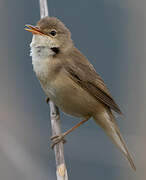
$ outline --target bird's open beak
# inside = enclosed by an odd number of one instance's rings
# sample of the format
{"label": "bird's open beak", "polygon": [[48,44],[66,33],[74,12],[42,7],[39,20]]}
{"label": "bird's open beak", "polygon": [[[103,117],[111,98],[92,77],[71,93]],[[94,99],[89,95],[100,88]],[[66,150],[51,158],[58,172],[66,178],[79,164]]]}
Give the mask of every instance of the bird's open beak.
{"label": "bird's open beak", "polygon": [[32,32],[32,34],[33,34],[46,35],[42,32],[41,31],[38,27],[30,25],[25,25],[25,28],[23,28],[27,31]]}

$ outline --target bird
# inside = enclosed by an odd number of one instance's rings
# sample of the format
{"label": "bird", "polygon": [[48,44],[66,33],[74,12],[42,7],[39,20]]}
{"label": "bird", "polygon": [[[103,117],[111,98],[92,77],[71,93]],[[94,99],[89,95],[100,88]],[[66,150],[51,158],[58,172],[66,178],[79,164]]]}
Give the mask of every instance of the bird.
{"label": "bird", "polygon": [[83,120],[63,134],[55,136],[51,138],[54,146],[61,141],[64,141],[64,137],[82,124],[86,122],[91,118],[95,119],[96,124],[100,126],[111,139],[124,155],[127,159],[134,170],[136,170],[135,165],[122,136],[116,122],[114,112],[115,112],[121,115],[122,113],[119,107],[115,102],[110,93],[104,82],[97,72],[93,66],[88,60],[75,46],[71,37],[71,32],[65,25],[62,21],[55,17],[50,17],[46,16],[37,22],[36,26],[26,24],[25,29],[33,34],[32,41],[30,45],[31,51],[33,69],[41,85],[41,86],[49,100],[49,99],[65,113],[75,117],[81,118]]}

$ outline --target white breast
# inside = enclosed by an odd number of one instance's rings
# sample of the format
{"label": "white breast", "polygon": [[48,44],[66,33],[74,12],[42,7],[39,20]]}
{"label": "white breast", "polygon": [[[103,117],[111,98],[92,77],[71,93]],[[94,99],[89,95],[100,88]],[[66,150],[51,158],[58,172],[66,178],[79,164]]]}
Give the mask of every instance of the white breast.
{"label": "white breast", "polygon": [[35,72],[37,76],[40,81],[41,85],[45,92],[47,96],[55,98],[55,91],[53,86],[52,88],[51,81],[52,77],[51,79],[53,73],[51,72],[52,70],[52,68],[48,68],[51,66],[53,59],[54,52],[50,48],[55,46],[48,37],[44,36],[37,35],[33,35],[32,41],[30,45],[31,49],[31,53],[30,54],[32,57],[32,61],[33,69]]}
{"label": "white breast", "polygon": [[46,75],[48,71],[48,67],[47,65],[48,61],[50,61],[51,60],[53,55],[54,55],[54,53],[51,49],[51,45],[52,46],[54,45],[52,44],[50,39],[47,38],[49,37],[37,35],[33,35],[32,41],[30,45],[31,49],[31,53],[30,54],[32,57],[32,62],[33,68],[37,75],[41,75],[42,76]]}
{"label": "white breast", "polygon": [[40,46],[36,47],[33,47],[31,51],[32,61],[33,68],[37,75],[40,74],[47,74],[48,70],[48,65],[47,67],[48,62],[52,59],[52,55],[48,56],[49,52],[51,54],[50,50],[51,52],[51,50],[46,47]]}

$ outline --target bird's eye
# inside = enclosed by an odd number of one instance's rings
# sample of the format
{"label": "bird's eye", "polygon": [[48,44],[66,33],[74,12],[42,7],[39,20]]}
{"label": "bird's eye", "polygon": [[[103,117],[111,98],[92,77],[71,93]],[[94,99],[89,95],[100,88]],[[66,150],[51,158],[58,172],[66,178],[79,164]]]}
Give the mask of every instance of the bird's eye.
{"label": "bird's eye", "polygon": [[54,30],[53,30],[49,33],[53,36],[54,36],[58,33]]}

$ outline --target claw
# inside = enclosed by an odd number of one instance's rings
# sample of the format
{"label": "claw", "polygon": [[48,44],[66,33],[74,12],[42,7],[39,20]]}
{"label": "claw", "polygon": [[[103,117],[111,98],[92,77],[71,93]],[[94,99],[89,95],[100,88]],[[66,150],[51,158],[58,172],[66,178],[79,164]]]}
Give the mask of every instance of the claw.
{"label": "claw", "polygon": [[63,138],[65,137],[64,134],[59,134],[61,135],[57,135],[50,138],[51,139],[53,143],[52,142],[51,148],[53,149],[55,145],[62,141],[64,143],[66,143],[66,140]]}

